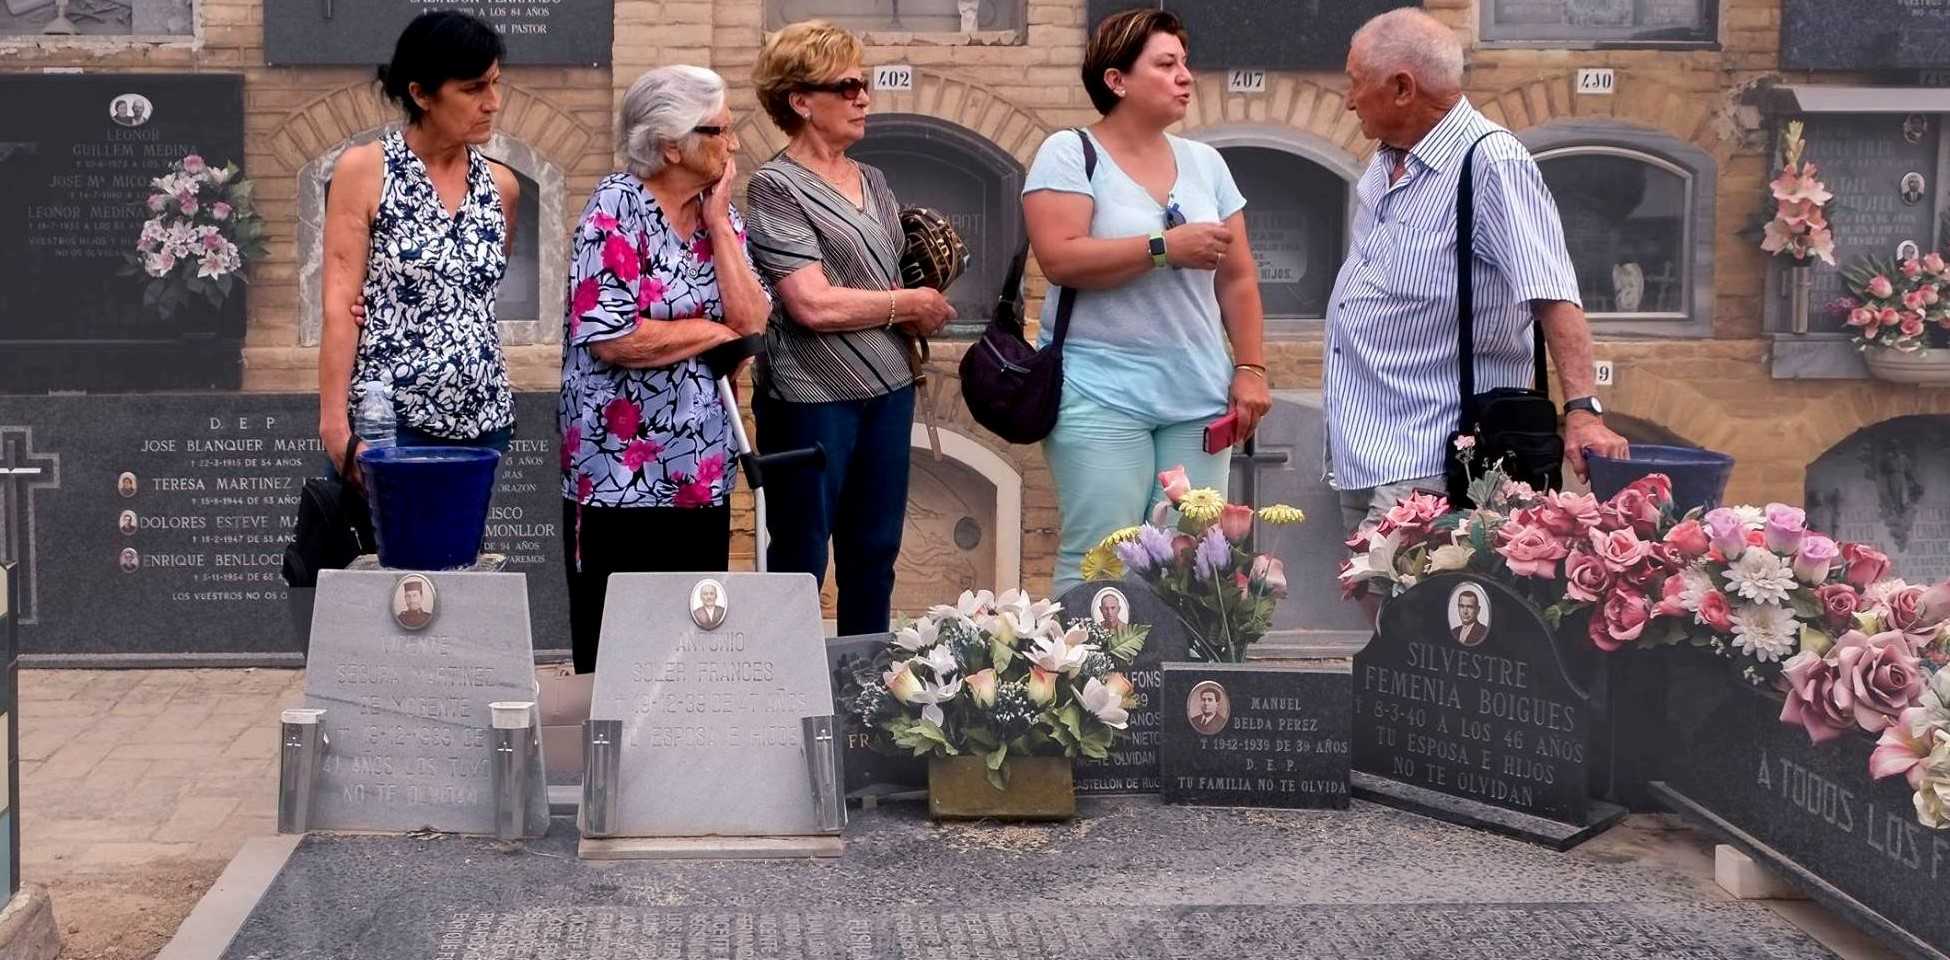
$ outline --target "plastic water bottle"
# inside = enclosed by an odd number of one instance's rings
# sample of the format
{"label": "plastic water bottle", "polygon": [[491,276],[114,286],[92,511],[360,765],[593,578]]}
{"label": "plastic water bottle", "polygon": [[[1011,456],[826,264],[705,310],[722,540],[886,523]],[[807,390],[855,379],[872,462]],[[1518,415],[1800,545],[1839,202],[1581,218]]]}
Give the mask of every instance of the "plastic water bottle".
{"label": "plastic water bottle", "polygon": [[369,448],[385,448],[395,445],[396,419],[392,391],[388,384],[374,379],[359,385],[359,401],[355,409],[353,429]]}

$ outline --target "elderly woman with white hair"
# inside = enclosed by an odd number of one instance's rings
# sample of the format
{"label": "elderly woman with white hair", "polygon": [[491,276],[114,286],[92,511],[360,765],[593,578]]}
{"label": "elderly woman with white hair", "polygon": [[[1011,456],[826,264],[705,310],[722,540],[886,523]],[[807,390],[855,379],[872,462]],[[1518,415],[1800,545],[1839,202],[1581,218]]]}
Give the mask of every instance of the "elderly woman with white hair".
{"label": "elderly woman with white hair", "polygon": [[743,222],[729,200],[738,149],[722,78],[707,69],[670,65],[640,76],[625,96],[618,121],[628,167],[599,182],[573,234],[559,411],[564,499],[564,537],[575,670],[593,671],[608,577],[617,572],[722,570],[729,566],[730,493],[734,484],[729,420],[701,354],[722,343],[763,332],[772,305],[747,253]]}

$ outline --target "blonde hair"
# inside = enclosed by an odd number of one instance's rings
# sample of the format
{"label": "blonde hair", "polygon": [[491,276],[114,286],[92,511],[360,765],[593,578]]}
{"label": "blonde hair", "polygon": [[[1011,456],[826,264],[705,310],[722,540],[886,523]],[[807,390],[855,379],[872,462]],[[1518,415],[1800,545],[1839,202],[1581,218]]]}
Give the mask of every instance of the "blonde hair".
{"label": "blonde hair", "polygon": [[814,20],[791,24],[776,33],[765,43],[752,74],[760,103],[774,123],[788,135],[796,134],[806,121],[792,109],[789,97],[803,85],[829,82],[845,71],[863,64],[864,48],[853,34],[828,22]]}

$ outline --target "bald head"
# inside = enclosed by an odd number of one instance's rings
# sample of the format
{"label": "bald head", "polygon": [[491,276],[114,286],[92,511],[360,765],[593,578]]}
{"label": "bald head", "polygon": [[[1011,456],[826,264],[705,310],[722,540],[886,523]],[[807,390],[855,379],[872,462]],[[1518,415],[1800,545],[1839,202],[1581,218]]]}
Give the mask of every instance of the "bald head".
{"label": "bald head", "polygon": [[1418,7],[1404,7],[1381,14],[1371,19],[1355,33],[1350,46],[1371,79],[1378,80],[1400,74],[1412,77],[1422,92],[1432,98],[1448,98],[1459,94],[1462,88],[1464,60],[1462,44],[1452,29]]}

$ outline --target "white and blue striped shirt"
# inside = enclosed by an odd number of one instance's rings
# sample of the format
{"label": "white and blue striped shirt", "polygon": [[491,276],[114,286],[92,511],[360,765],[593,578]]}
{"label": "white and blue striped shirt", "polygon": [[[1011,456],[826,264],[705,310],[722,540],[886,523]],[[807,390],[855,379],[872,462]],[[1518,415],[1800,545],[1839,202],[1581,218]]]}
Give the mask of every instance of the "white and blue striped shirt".
{"label": "white and blue striped shirt", "polygon": [[[1404,176],[1391,186],[1388,179],[1399,151],[1379,150],[1356,187],[1359,200],[1348,257],[1338,275],[1328,310],[1323,391],[1327,420],[1328,462],[1334,487],[1355,490],[1443,474],[1444,442],[1459,420],[1455,204],[1463,155],[1484,134],[1503,130],[1463,100],[1407,154]],[[1473,255],[1475,390],[1530,386],[1532,379],[1532,300],[1580,301],[1555,202],[1527,148],[1507,131],[1482,141],[1475,154]]]}

